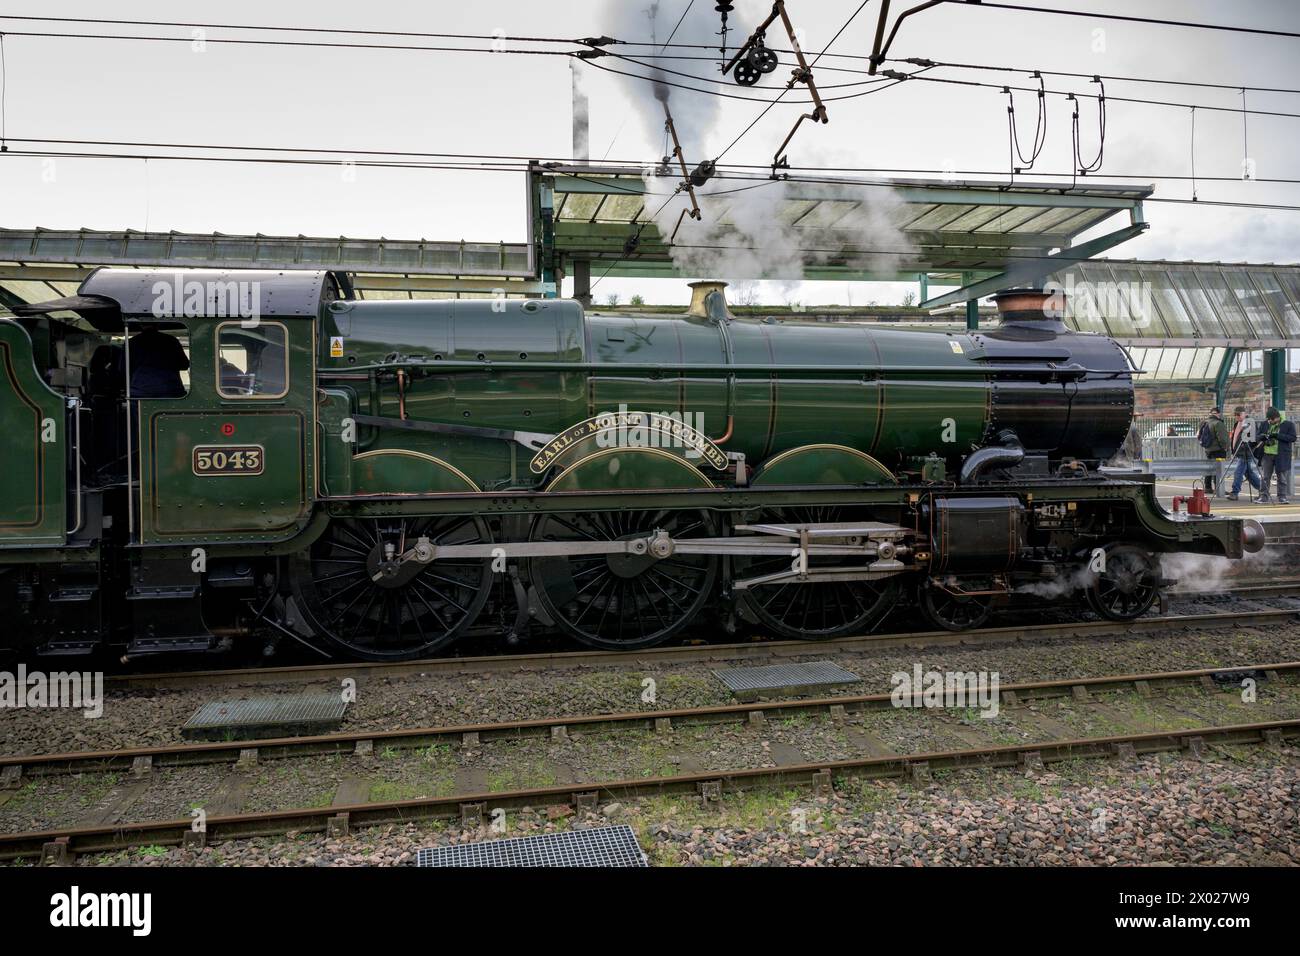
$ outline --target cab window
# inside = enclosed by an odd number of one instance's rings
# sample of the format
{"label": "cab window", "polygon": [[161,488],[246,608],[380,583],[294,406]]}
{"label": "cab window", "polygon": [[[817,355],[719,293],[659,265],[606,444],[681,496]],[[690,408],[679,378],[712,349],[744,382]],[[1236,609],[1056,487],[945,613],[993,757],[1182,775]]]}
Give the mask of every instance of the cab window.
{"label": "cab window", "polygon": [[277,323],[259,323],[251,328],[239,323],[223,323],[217,329],[217,386],[220,395],[225,398],[266,399],[283,397],[288,392],[288,352],[286,327]]}

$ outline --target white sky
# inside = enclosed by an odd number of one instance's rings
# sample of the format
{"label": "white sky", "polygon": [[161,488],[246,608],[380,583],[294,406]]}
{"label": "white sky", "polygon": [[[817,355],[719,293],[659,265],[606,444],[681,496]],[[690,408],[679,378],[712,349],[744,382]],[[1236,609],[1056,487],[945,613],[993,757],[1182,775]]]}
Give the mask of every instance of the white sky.
{"label": "white sky", "polygon": [[[570,72],[567,58],[444,53],[208,45],[202,54],[185,45],[8,36],[5,42],[7,136],[436,151],[564,157],[570,156]],[[347,182],[340,169],[152,161],[47,160],[0,156],[0,226],[119,229],[520,241],[525,235],[523,173],[361,169]],[[1300,88],[1300,40],[975,8],[950,4],[914,17],[902,28],[891,54],[953,61]],[[624,27],[649,0],[463,3],[340,2],[57,2],[6,2],[4,13],[492,34],[584,37]],[[1007,167],[1006,97],[994,90],[911,82],[879,94],[830,104],[830,124],[801,129],[789,151],[794,164],[980,169]],[[1115,257],[1299,261],[1300,213],[1149,203],[1150,233],[1111,252]],[[1149,184],[1152,174],[1186,174],[1190,165],[1189,110],[1110,102],[1104,171]],[[632,81],[588,69],[592,155],[645,163],[661,153],[662,124]],[[1290,0],[1036,0],[1037,4],[1300,31],[1300,4]],[[689,159],[712,156],[756,115],[760,105],[676,92],[682,114],[706,116],[682,133]],[[1300,178],[1299,118],[1250,116],[1249,147],[1259,177]],[[1240,176],[1243,152],[1241,115],[1197,111],[1196,170],[1201,175]],[[763,289],[764,301],[897,302],[906,286],[809,282]],[[820,51],[859,0],[787,0],[809,51]],[[780,104],[727,157],[728,162],[767,163],[798,112]],[[1237,91],[1108,82],[1108,94],[1238,107]],[[1201,182],[1199,198],[1300,204],[1300,185]],[[1071,160],[1069,106],[1049,96],[1048,142],[1037,168],[1068,173]],[[607,279],[596,295],[642,293],[650,302],[685,302],[689,293],[682,282]],[[879,6],[872,2],[831,50],[869,54]],[[696,0],[681,37],[717,29],[712,0]],[[1249,107],[1300,113],[1300,95],[1252,93]],[[742,0],[733,19],[733,47],[769,4]],[[0,29],[129,33],[125,28],[36,25],[9,20]],[[1023,142],[1033,137],[1033,97],[1021,93],[1016,102]],[[1084,104],[1084,154],[1095,151],[1095,100]],[[1028,85],[1026,78],[954,70],[941,75]],[[674,24],[688,0],[661,0],[660,24]],[[1096,92],[1089,82],[1049,77],[1048,88]],[[1156,196],[1189,197],[1190,183],[1161,182]],[[822,85],[864,78],[824,71]],[[675,65],[706,73],[709,62]]]}

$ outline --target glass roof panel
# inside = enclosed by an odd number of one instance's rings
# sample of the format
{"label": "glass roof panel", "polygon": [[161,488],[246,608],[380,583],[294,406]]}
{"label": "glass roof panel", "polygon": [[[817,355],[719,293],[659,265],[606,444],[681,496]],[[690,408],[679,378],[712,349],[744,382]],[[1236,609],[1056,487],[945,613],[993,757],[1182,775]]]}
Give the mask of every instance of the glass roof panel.
{"label": "glass roof panel", "polygon": [[1197,335],[1197,326],[1178,291],[1173,287],[1171,278],[1163,268],[1159,269],[1142,268],[1141,273],[1144,289],[1151,299],[1153,305],[1161,317],[1168,332],[1175,337],[1193,337]]}
{"label": "glass roof panel", "polygon": [[52,300],[58,297],[50,287],[42,282],[33,281],[11,280],[6,279],[3,283],[4,288],[25,302],[33,304]]}
{"label": "glass roof panel", "polygon": [[981,205],[964,214],[944,227],[944,231],[956,231],[965,232],[974,231],[998,215],[998,207]]}
{"label": "glass roof panel", "polygon": [[604,197],[596,194],[575,194],[568,195],[559,218],[570,221],[589,221]]}
{"label": "glass roof panel", "polygon": [[1223,276],[1217,269],[1209,268],[1195,269],[1195,273],[1212,300],[1228,335],[1250,337],[1256,335],[1237,299],[1230,290]]}
{"label": "glass roof panel", "polygon": [[1249,275],[1259,290],[1281,334],[1287,337],[1300,337],[1300,311],[1283,290],[1279,273],[1272,271],[1251,271]]}
{"label": "glass roof panel", "polygon": [[1296,309],[1300,308],[1300,269],[1277,269],[1273,273],[1281,287],[1282,292],[1286,294],[1292,307],[1290,311],[1283,311],[1283,315],[1288,324],[1287,329],[1288,336],[1300,338],[1300,322],[1297,318]]}
{"label": "glass roof panel", "polygon": [[1056,227],[1067,220],[1076,216],[1079,211],[1077,207],[1067,206],[1066,207],[1044,208],[1039,209],[1040,216],[1031,219],[1022,224],[1022,228],[1026,231],[1041,233],[1057,231]]}
{"label": "glass roof panel", "polygon": [[[988,222],[977,228],[975,232],[989,232],[1002,233],[1015,231],[1020,225],[1038,215],[1042,213],[1042,207],[1009,205]],[[982,207],[991,213],[1000,207],[986,206]]]}
{"label": "glass roof panel", "polygon": [[1198,350],[1185,348],[1169,350],[1175,353],[1173,369],[1171,377],[1178,380],[1185,380],[1189,378],[1193,363],[1198,354]]}
{"label": "glass roof panel", "polygon": [[1169,274],[1175,286],[1183,296],[1189,307],[1197,333],[1202,337],[1224,337],[1229,334],[1217,318],[1217,311],[1202,285],[1196,272],[1188,268],[1170,268]]}
{"label": "glass roof panel", "polygon": [[1277,337],[1280,333],[1263,297],[1245,271],[1233,269],[1224,269],[1223,275],[1228,285],[1247,316],[1257,335],[1264,337]]}
{"label": "glass roof panel", "polygon": [[602,209],[599,217],[599,221],[624,222],[631,222],[644,205],[644,198],[638,195],[623,195],[619,196],[610,196]]}
{"label": "glass roof panel", "polygon": [[1111,270],[1117,284],[1115,298],[1122,300],[1126,305],[1135,337],[1149,336],[1160,337],[1168,334],[1150,291],[1150,281],[1135,267],[1116,264]]}
{"label": "glass roof panel", "polygon": [[1063,286],[1067,294],[1065,321],[1071,327],[1079,331],[1103,334],[1111,334],[1105,320],[1106,312],[1102,298],[1097,295],[1098,286],[1102,280],[1099,272],[1091,269],[1087,272],[1072,270],[1065,278]]}
{"label": "glass roof panel", "polygon": [[909,222],[907,228],[917,230],[942,230],[947,228],[948,224],[968,213],[980,207],[968,204],[944,204],[938,206],[921,216]]}

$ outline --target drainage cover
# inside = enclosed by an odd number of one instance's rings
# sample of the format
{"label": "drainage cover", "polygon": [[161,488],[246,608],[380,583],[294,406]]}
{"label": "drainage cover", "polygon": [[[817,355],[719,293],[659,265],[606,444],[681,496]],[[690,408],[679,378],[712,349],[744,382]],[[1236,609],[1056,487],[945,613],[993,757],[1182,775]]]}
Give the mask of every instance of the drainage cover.
{"label": "drainage cover", "polygon": [[418,850],[416,865],[420,867],[645,867],[649,864],[630,827],[626,825],[555,832],[526,837],[422,849]]}
{"label": "drainage cover", "polygon": [[815,661],[803,663],[736,668],[723,668],[712,672],[737,698],[752,698],[764,693],[798,694],[831,687],[845,686],[860,682],[859,676],[829,661]]}
{"label": "drainage cover", "polygon": [[314,694],[280,695],[229,701],[216,701],[201,705],[182,728],[182,736],[189,739],[223,740],[264,738],[315,734],[340,728],[347,705],[340,693],[318,693]]}

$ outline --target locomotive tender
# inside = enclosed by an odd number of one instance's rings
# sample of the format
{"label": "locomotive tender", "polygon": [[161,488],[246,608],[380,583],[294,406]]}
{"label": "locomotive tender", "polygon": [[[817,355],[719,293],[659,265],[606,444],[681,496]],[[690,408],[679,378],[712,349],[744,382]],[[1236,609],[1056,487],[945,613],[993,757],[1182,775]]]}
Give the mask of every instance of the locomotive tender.
{"label": "locomotive tender", "polygon": [[[343,658],[402,659],[434,653],[464,634],[555,629],[591,646],[634,650],[669,640],[694,622],[730,630],[742,622],[791,638],[823,638],[869,630],[902,601],[945,629],[978,626],[995,606],[1049,592],[1120,621],[1146,612],[1162,586],[1158,554],[1183,551],[1238,558],[1264,544],[1256,522],[1165,513],[1148,477],[1108,477],[1098,469],[1119,448],[1132,420],[1134,369],[1112,339],[1069,331],[1035,291],[1004,293],[999,329],[957,333],[733,317],[718,283],[696,283],[690,312],[680,316],[589,314],[571,300],[356,301],[344,275],[328,272],[99,269],[69,298],[20,308],[1,324],[0,610],[8,623],[0,646],[29,655],[210,651],[240,640],[298,641]],[[133,341],[146,328],[177,336],[190,360],[187,381],[173,398],[126,393],[147,354]]]}

